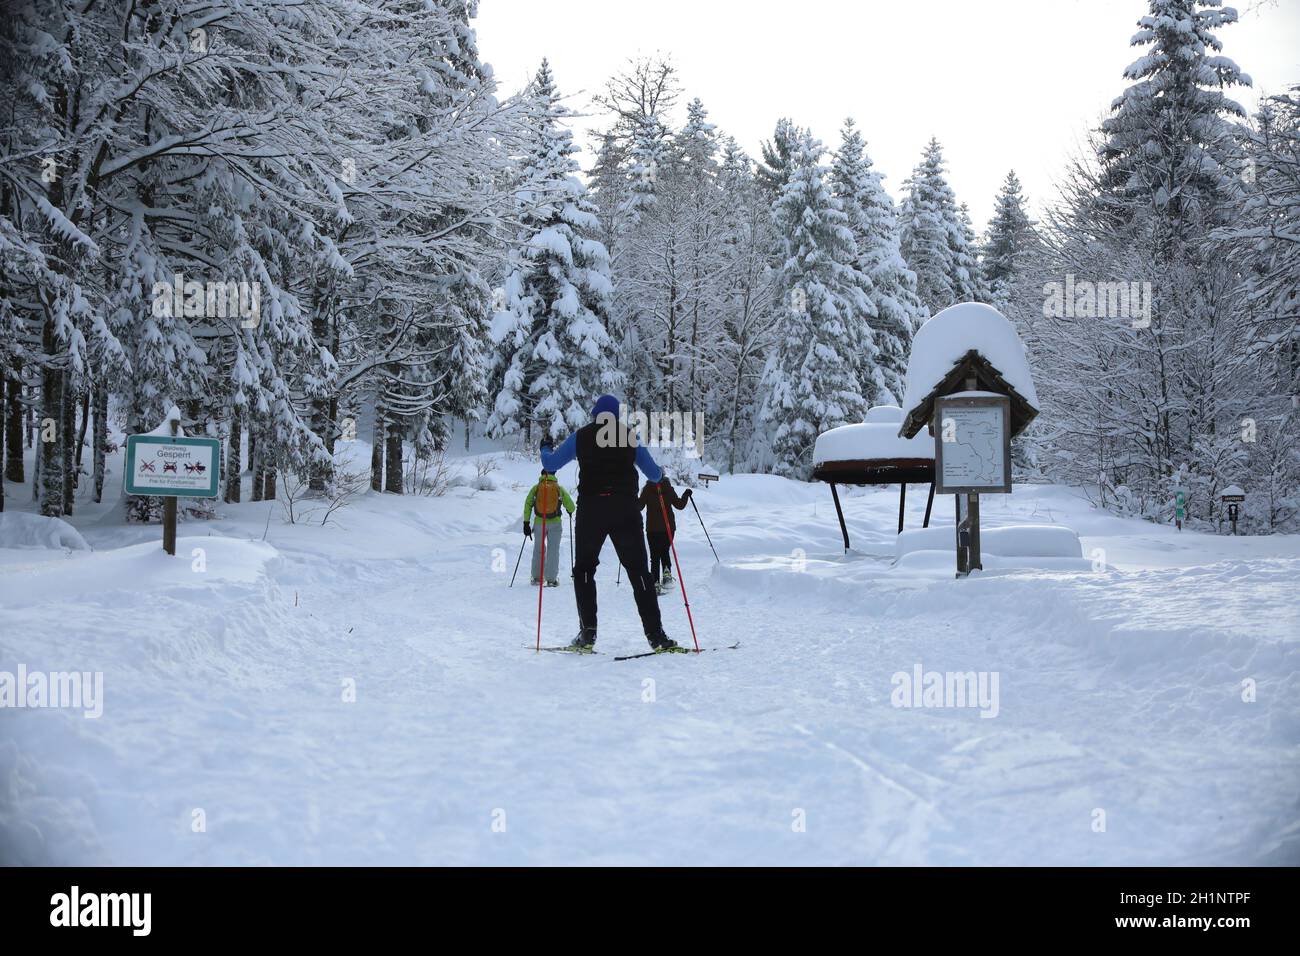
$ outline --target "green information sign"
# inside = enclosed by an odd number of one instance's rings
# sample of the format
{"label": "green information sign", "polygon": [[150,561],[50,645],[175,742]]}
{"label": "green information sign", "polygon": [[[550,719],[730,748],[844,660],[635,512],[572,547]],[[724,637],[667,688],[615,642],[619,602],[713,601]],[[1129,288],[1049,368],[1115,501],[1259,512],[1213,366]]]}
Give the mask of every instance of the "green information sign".
{"label": "green information sign", "polygon": [[212,498],[218,496],[221,452],[221,440],[213,438],[174,437],[148,434],[129,436],[127,442],[125,487],[128,494],[137,495]]}

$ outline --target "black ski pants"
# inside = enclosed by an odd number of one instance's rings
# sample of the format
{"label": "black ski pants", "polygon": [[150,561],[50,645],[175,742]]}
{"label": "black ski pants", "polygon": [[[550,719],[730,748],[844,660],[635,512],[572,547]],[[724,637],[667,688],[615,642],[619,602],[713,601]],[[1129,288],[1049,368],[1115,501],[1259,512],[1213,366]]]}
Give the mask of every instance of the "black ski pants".
{"label": "black ski pants", "polygon": [[649,637],[658,634],[662,628],[659,605],[648,566],[640,508],[635,494],[579,494],[576,511],[574,539],[575,543],[574,589],[580,623],[583,630],[594,634],[597,626],[597,594],[595,575],[603,545],[607,537],[612,540],[618,559],[627,573],[645,634]]}

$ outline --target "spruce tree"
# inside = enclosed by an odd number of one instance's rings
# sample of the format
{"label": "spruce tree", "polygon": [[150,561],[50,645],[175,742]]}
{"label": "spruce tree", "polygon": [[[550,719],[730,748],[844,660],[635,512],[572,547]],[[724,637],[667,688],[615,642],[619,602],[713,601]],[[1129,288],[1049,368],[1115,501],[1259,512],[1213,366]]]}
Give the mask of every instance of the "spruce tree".
{"label": "spruce tree", "polygon": [[1020,182],[1013,170],[1008,173],[996,198],[994,214],[990,221],[982,251],[981,266],[992,304],[1001,311],[1006,311],[1014,283],[1023,266],[1023,261],[1033,241],[1033,226],[1027,212]]}
{"label": "spruce tree", "polygon": [[827,170],[819,163],[825,148],[809,134],[804,133],[793,151],[789,178],[772,209],[783,261],[778,287],[781,294],[776,347],[765,372],[763,418],[770,428],[774,470],[781,475],[806,479],[811,474],[811,448],[818,434],[829,428],[862,421],[869,403],[862,394],[857,372],[864,348],[870,361],[876,359],[870,328],[864,320],[872,305],[864,291],[870,282],[856,267],[857,251],[846,213],[830,189]]}
{"label": "spruce tree", "polygon": [[842,134],[841,146],[836,153],[832,173],[835,193],[844,205],[858,250],[857,268],[870,279],[873,308],[866,318],[874,332],[874,341],[878,354],[875,362],[862,368],[870,377],[870,385],[863,381],[863,394],[877,402],[901,401],[912,336],[927,314],[917,295],[915,274],[908,268],[899,250],[899,231],[893,202],[883,188],[881,174],[874,170],[861,136],[852,119],[847,119]]}
{"label": "spruce tree", "polygon": [[610,340],[603,321],[611,291],[607,250],[597,237],[601,226],[585,188],[577,177],[576,146],[564,121],[571,114],[561,103],[548,63],[544,60],[527,93],[528,154],[524,157],[519,192],[522,228],[519,238],[518,260],[504,282],[504,309],[495,316],[494,330],[505,372],[488,427],[494,437],[538,426],[544,439],[557,440],[588,420],[592,399],[602,391],[618,386],[610,364]]}
{"label": "spruce tree", "polygon": [[979,281],[969,235],[969,225],[964,223],[953,192],[946,179],[942,149],[937,139],[931,139],[924,152],[922,159],[904,185],[907,191],[900,210],[901,234],[901,249],[908,265],[917,275],[917,296],[932,314],[960,301],[978,300],[985,296]]}

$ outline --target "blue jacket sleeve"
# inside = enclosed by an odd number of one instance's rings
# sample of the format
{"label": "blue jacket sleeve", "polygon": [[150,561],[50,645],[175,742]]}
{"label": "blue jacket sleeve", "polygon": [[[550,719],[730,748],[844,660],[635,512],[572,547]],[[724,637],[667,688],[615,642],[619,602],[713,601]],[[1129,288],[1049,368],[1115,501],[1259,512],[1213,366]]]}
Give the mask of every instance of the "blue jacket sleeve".
{"label": "blue jacket sleeve", "polygon": [[576,456],[576,433],[571,433],[559,448],[549,452],[542,450],[541,455],[541,460],[544,469],[553,473],[574,460]]}
{"label": "blue jacket sleeve", "polygon": [[662,470],[653,459],[647,447],[639,444],[636,450],[636,465],[651,482],[659,482],[662,477]]}

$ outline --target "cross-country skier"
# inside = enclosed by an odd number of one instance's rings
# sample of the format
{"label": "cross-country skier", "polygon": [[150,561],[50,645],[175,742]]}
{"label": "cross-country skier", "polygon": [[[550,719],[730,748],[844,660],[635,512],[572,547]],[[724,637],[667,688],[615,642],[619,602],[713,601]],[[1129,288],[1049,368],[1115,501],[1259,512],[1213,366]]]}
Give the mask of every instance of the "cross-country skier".
{"label": "cross-country skier", "polygon": [[592,421],[571,435],[555,450],[541,449],[542,466],[553,473],[576,458],[579,464],[578,495],[575,530],[575,595],[581,628],[571,646],[581,651],[593,648],[597,633],[597,591],[594,577],[605,538],[610,537],[631,585],[646,638],[656,652],[676,649],[678,645],[663,632],[657,597],[649,571],[638,499],[637,467],[652,481],[659,482],[663,473],[650,454],[618,420],[619,402],[611,395],[601,395],[592,410]]}
{"label": "cross-country skier", "polygon": [[[647,481],[640,494],[639,506],[646,511],[645,530],[651,561],[651,573],[658,594],[663,594],[673,582],[670,552],[670,533],[676,535],[675,516],[671,509],[660,505],[660,494],[665,505],[680,511],[686,507],[693,492],[689,488],[679,497],[666,475],[657,484]],[[666,510],[669,524],[665,528],[664,517]]]}
{"label": "cross-country skier", "polygon": [[[546,562],[545,573],[547,586],[553,587],[558,586],[558,572],[560,548],[563,530],[561,507],[572,516],[575,509],[574,503],[566,490],[560,485],[552,472],[543,470],[539,482],[530,489],[525,499],[523,514],[523,532],[527,538],[533,538],[531,521],[535,518],[542,522],[546,536]],[[534,539],[531,567],[531,584],[538,585],[541,574],[541,555],[540,539]]]}

